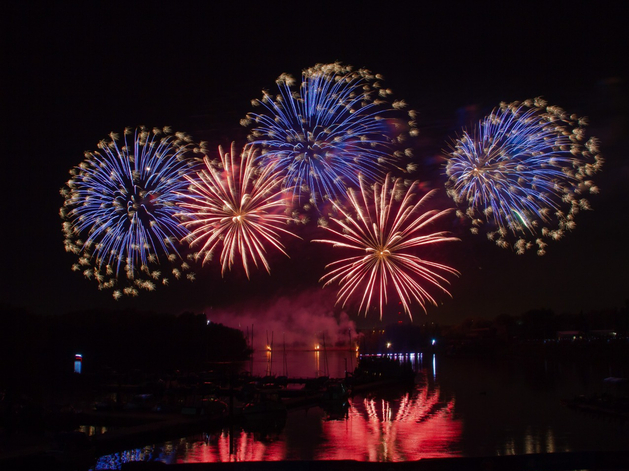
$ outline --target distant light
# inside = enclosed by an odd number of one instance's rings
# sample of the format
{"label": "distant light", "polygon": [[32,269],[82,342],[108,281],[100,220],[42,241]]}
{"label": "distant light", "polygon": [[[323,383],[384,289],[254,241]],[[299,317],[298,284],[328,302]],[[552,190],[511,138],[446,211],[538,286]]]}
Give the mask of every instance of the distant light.
{"label": "distant light", "polygon": [[75,354],[74,367],[74,373],[81,374],[82,364],[82,354]]}
{"label": "distant light", "polygon": [[206,321],[206,325],[210,325],[211,321],[209,319]]}
{"label": "distant light", "polygon": [[432,339],[431,344],[432,345],[434,346],[436,343],[436,339]]}
{"label": "distant light", "polygon": [[387,342],[386,344],[386,348],[389,349],[391,346],[391,342]]}

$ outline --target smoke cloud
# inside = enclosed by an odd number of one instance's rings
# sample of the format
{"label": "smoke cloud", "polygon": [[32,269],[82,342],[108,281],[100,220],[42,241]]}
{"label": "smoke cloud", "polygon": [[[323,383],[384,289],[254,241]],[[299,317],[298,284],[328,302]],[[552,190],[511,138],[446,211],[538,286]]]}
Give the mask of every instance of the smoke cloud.
{"label": "smoke cloud", "polygon": [[315,289],[303,292],[293,297],[282,297],[257,306],[248,304],[228,309],[206,309],[205,314],[209,321],[240,329],[251,336],[253,330],[253,348],[257,350],[264,349],[272,342],[275,348],[281,347],[285,344],[287,349],[313,349],[316,344],[323,346],[324,340],[326,348],[349,348],[350,340],[356,341],[356,325],[345,312],[335,313],[334,306],[335,298],[326,294],[325,290]]}

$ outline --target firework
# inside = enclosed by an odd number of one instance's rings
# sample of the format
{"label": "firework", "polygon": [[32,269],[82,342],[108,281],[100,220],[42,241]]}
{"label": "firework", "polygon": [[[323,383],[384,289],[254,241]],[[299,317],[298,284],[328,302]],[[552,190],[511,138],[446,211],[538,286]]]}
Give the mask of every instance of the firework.
{"label": "firework", "polygon": [[[86,152],[84,161],[69,172],[72,176],[61,191],[64,201],[61,212],[66,251],[76,254],[80,258],[72,268],[97,281],[100,289],[114,289],[113,296],[118,299],[123,294],[137,295],[139,289],[153,290],[158,282],[167,284],[169,275],[162,270],[166,262],[172,275],[178,279],[189,267],[179,251],[177,242],[188,233],[175,216],[181,199],[176,192],[186,188],[188,183],[183,176],[199,161],[194,155],[203,152],[202,147],[195,147],[190,137],[182,133],[174,133],[168,128],[150,130],[144,127],[134,129],[126,128],[122,137],[112,133],[98,144],[98,151]],[[186,276],[192,280],[193,275],[190,271]]]}
{"label": "firework", "polygon": [[226,153],[219,146],[219,161],[214,162],[205,157],[205,168],[197,174],[196,178],[188,176],[190,186],[183,195],[187,197],[184,204],[183,225],[191,231],[187,238],[192,248],[200,247],[197,255],[204,263],[212,259],[214,251],[222,245],[220,260],[223,275],[227,268],[231,269],[238,255],[241,259],[248,278],[250,274],[250,261],[256,266],[261,262],[270,274],[270,267],[266,258],[267,246],[272,246],[286,255],[284,247],[280,241],[280,234],[293,234],[283,227],[290,219],[284,214],[285,204],[280,177],[273,167],[260,168],[255,163],[256,151],[254,147],[248,145],[239,156],[233,143],[230,152]]}
{"label": "firework", "polygon": [[397,163],[404,154],[410,155],[410,149],[403,149],[403,142],[407,136],[417,134],[414,111],[402,113],[405,103],[400,100],[389,103],[392,92],[381,85],[382,77],[364,69],[354,70],[350,67],[336,63],[316,65],[303,71],[300,86],[295,88],[296,79],[284,73],[276,81],[280,95],[274,96],[265,91],[262,100],[253,100],[253,105],[260,105],[264,110],[259,113],[249,113],[242,125],[253,126],[249,141],[262,146],[262,163],[276,165],[284,173],[284,187],[293,187],[293,199],[299,205],[308,193],[308,202],[316,207],[324,200],[344,196],[348,186],[358,186],[358,174],[371,181],[384,175],[386,165]]}
{"label": "firework", "polygon": [[390,286],[399,299],[406,313],[411,317],[411,303],[416,300],[424,311],[426,303],[437,304],[427,289],[431,287],[450,295],[443,285],[448,280],[440,273],[459,274],[456,270],[448,266],[422,258],[417,255],[418,251],[437,244],[459,240],[444,232],[430,232],[431,226],[451,210],[421,210],[435,190],[428,193],[414,202],[418,193],[418,181],[406,189],[401,179],[393,180],[387,176],[383,184],[375,184],[371,190],[364,181],[360,181],[360,191],[349,189],[348,200],[353,213],[334,203],[342,218],[330,217],[330,225],[322,226],[336,238],[316,241],[353,251],[356,255],[331,263],[326,268],[332,269],[320,279],[327,285],[338,281],[340,286],[337,302],[342,302],[344,307],[350,297],[358,293],[363,293],[358,310],[366,312],[376,300],[379,305],[381,319],[384,306],[388,301],[388,290]]}
{"label": "firework", "polygon": [[585,119],[570,115],[560,108],[551,106],[539,98],[521,103],[503,103],[482,120],[472,132],[464,130],[461,137],[452,144],[446,166],[448,195],[464,210],[459,210],[458,215],[472,219],[472,233],[478,233],[483,224],[488,228],[487,237],[501,247],[512,247],[520,254],[535,246],[539,255],[545,254],[546,240],[558,240],[568,231],[575,227],[574,217],[580,210],[591,208],[584,195],[599,192],[590,177],[601,169],[603,161],[599,154],[598,143],[595,137],[585,141]]}

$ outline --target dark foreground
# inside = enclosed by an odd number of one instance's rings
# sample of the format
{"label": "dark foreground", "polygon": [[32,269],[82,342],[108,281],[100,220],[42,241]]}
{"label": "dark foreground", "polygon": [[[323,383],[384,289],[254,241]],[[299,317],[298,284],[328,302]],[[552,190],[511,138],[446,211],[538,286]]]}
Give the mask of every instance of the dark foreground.
{"label": "dark foreground", "polygon": [[289,471],[378,471],[382,470],[393,471],[476,471],[496,471],[500,470],[511,471],[527,470],[550,471],[558,471],[579,469],[596,470],[629,470],[629,453],[621,452],[582,452],[575,453],[533,454],[529,455],[470,458],[451,458],[423,459],[419,461],[387,463],[378,462],[338,461],[294,461],[272,462],[222,463],[197,463],[170,465],[159,463],[145,463],[139,462],[127,463],[122,466],[123,471],[163,470],[174,471],[202,471],[206,470],[227,471],[238,471],[242,470],[259,471],[284,470]]}
{"label": "dark foreground", "polygon": [[[629,452],[572,452],[570,453],[535,454],[512,456],[500,456],[484,457],[424,459],[412,462],[362,462],[349,460],[337,461],[305,461],[218,463],[191,463],[168,465],[161,462],[130,462],[122,465],[122,471],[150,471],[154,470],[173,471],[289,471],[378,471],[382,470],[391,471],[522,471],[535,470],[539,471],[598,470],[629,470]],[[60,464],[36,457],[16,463],[4,462],[2,467],[3,471],[16,470],[63,470],[70,469]]]}

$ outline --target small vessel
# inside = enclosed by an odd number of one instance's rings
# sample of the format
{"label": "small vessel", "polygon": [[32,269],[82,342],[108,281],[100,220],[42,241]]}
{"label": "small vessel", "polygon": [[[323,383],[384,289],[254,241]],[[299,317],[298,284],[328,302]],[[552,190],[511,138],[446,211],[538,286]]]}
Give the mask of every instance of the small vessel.
{"label": "small vessel", "polygon": [[322,402],[344,402],[349,398],[350,392],[346,386],[343,381],[337,380],[330,380],[325,383],[323,390],[321,398]]}
{"label": "small vessel", "polygon": [[251,401],[245,404],[242,409],[245,424],[247,428],[268,430],[271,429],[280,429],[284,426],[287,416],[287,408],[280,398],[277,392],[271,391],[259,390]]}

